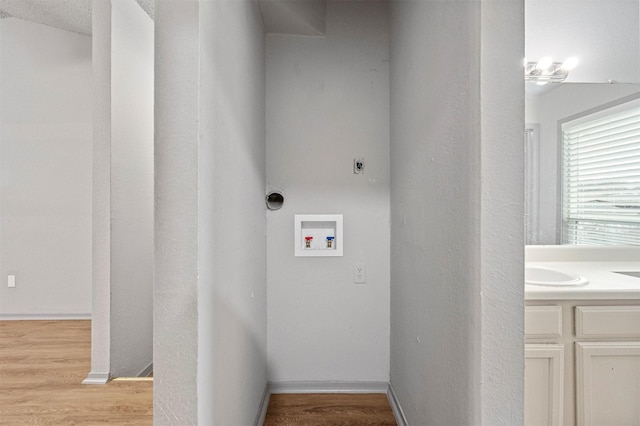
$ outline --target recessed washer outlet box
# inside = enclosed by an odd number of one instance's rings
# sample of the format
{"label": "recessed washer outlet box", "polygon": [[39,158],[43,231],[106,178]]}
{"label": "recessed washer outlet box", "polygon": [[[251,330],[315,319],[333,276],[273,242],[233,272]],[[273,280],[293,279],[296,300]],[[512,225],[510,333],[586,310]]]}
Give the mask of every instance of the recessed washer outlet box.
{"label": "recessed washer outlet box", "polygon": [[343,215],[339,214],[314,214],[310,215],[294,215],[294,254],[299,257],[310,256],[343,256],[344,243],[343,240]]}

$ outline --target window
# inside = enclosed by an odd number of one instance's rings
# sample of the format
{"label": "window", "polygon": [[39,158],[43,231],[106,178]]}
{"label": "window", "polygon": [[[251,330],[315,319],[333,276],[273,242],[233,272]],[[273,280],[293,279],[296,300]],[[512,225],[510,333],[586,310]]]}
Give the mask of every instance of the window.
{"label": "window", "polygon": [[562,240],[563,244],[585,245],[640,244],[640,98],[616,106],[563,123],[561,129],[563,142],[562,179]]}
{"label": "window", "polygon": [[539,201],[540,184],[539,179],[539,125],[535,124],[527,124],[524,132],[525,142],[524,150],[525,154],[525,199],[524,203],[525,241],[525,245],[540,244]]}

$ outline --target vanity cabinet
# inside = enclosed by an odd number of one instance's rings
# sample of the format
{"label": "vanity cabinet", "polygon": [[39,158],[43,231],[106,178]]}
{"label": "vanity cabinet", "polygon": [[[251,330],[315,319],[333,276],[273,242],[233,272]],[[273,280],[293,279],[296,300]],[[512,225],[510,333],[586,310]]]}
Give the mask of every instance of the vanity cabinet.
{"label": "vanity cabinet", "polygon": [[577,415],[577,424],[586,426],[615,425],[640,425],[640,342],[584,342],[576,343]]}
{"label": "vanity cabinet", "polygon": [[562,424],[563,418],[563,391],[564,369],[564,346],[559,344],[525,344],[525,425],[548,425],[557,426]]}
{"label": "vanity cabinet", "polygon": [[554,425],[607,426],[640,425],[640,301],[635,300],[573,301],[527,301],[525,312],[525,426]]}
{"label": "vanity cabinet", "polygon": [[577,422],[581,425],[640,425],[640,306],[577,306],[575,310],[576,320],[576,381]]}

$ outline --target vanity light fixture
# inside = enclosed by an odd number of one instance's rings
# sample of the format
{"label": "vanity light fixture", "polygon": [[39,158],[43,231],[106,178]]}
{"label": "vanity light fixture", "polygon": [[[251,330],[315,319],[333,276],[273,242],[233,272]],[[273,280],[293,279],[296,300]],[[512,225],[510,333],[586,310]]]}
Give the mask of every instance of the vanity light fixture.
{"label": "vanity light fixture", "polygon": [[558,83],[564,81],[568,77],[569,71],[573,70],[578,65],[578,59],[574,57],[567,58],[564,62],[553,62],[552,58],[547,56],[547,57],[542,58],[537,62],[529,62],[525,59],[524,63],[525,69],[525,81],[534,82],[539,85],[544,85],[548,83]]}

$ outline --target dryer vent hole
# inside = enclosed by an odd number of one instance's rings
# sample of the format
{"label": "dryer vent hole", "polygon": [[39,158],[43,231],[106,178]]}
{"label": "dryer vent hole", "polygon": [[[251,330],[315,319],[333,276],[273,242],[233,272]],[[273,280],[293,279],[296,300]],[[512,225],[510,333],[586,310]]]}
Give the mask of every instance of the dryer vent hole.
{"label": "dryer vent hole", "polygon": [[266,197],[266,205],[269,210],[276,210],[280,209],[283,205],[284,201],[284,198],[282,194],[278,192],[270,192]]}

